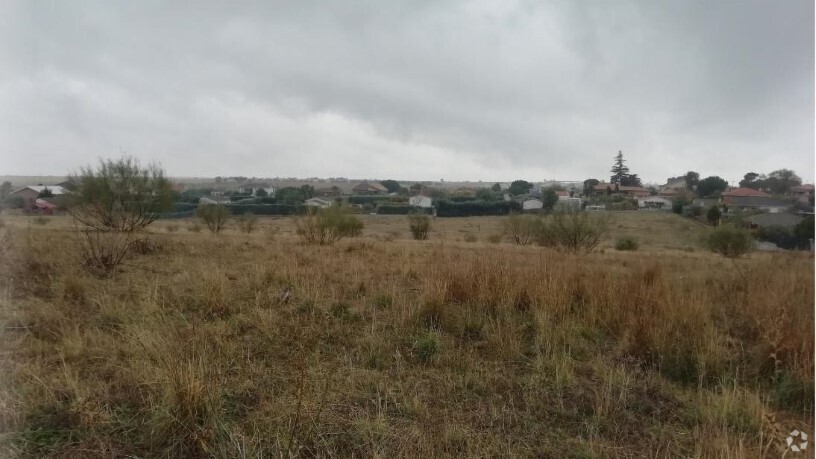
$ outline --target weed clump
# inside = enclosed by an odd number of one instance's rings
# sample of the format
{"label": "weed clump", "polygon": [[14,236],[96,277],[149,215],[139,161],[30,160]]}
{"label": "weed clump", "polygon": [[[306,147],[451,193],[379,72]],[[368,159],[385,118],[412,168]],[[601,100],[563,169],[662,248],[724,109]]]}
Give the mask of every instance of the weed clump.
{"label": "weed clump", "polygon": [[430,229],[430,219],[427,215],[418,213],[410,215],[408,218],[409,222],[409,228],[412,235],[415,240],[427,240]]}
{"label": "weed clump", "polygon": [[639,244],[637,239],[631,236],[624,236],[617,239],[615,245],[615,249],[619,251],[635,251],[639,248]]}

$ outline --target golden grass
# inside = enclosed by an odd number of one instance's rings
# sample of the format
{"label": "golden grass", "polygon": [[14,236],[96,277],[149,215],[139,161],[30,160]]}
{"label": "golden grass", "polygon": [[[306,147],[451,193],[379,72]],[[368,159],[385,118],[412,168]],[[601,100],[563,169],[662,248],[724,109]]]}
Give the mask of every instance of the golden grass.
{"label": "golden grass", "polygon": [[[46,227],[17,227],[13,248],[3,266],[2,338],[3,369],[0,411],[2,455],[69,457],[169,456],[180,457],[354,456],[359,457],[634,457],[653,456],[750,457],[781,454],[785,434],[793,428],[813,432],[813,258],[804,253],[756,254],[735,262],[703,252],[682,252],[704,229],[673,230],[674,215],[618,215],[615,230],[640,237],[641,251],[573,256],[541,248],[487,242],[487,236],[501,227],[500,218],[435,219],[429,241],[411,241],[405,217],[366,217],[364,236],[325,246],[301,245],[289,219],[261,219],[259,231],[248,235],[231,228],[220,236],[186,231],[167,233],[163,221],[151,228],[159,248],[150,254],[134,255],[113,278],[99,279],[80,271],[70,231],[58,217]],[[465,242],[465,234],[477,234],[477,243]],[[649,223],[664,232],[650,237]]]}

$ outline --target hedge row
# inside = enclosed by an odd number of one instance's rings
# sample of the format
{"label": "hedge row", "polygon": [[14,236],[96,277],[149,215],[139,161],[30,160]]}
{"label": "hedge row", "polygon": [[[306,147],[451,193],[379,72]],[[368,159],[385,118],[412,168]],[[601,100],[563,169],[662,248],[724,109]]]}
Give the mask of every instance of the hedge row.
{"label": "hedge row", "polygon": [[457,203],[447,200],[441,200],[437,202],[437,216],[442,217],[488,216],[493,215],[507,215],[513,212],[521,211],[521,204],[517,202],[511,201],[489,202],[478,200]]}
{"label": "hedge row", "polygon": [[352,196],[348,196],[347,201],[351,204],[372,204],[376,205],[380,203],[389,202],[399,202],[399,199],[405,200],[405,197],[397,197],[378,195],[356,195]]}
{"label": "hedge row", "polygon": [[412,206],[408,205],[383,205],[378,207],[377,208],[377,214],[386,215],[407,215],[415,213],[421,213],[430,214],[432,211],[432,209],[425,209]]}
{"label": "hedge row", "polygon": [[266,204],[233,204],[227,206],[233,215],[241,215],[249,213],[256,215],[293,215],[305,213],[307,206],[303,205]]}

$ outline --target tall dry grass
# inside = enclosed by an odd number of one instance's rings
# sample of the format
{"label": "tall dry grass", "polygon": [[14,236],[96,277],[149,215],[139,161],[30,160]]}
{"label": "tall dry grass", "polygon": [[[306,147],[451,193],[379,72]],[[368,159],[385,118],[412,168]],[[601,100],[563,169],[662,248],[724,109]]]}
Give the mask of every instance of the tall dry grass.
{"label": "tall dry grass", "polygon": [[804,254],[756,255],[738,261],[703,253],[607,253],[582,256],[535,247],[498,244],[459,247],[442,242],[384,242],[366,238],[323,246],[298,244],[295,236],[172,234],[153,235],[163,250],[132,255],[123,271],[106,280],[76,270],[75,249],[69,231],[41,229],[16,234],[3,277],[2,320],[3,386],[0,396],[3,454],[66,457],[150,456],[191,457],[363,456],[367,457],[568,456],[607,457],[660,456],[743,457],[781,454],[783,435],[795,427],[813,433],[813,260]]}

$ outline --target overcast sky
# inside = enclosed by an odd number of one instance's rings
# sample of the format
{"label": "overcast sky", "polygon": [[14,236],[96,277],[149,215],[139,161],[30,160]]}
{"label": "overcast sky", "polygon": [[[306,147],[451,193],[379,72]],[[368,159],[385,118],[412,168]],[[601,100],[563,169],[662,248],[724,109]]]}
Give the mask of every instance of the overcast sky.
{"label": "overcast sky", "polygon": [[622,149],[631,170],[647,181],[659,182],[689,170],[738,181],[745,172],[792,168],[810,182],[814,173],[814,0],[622,1],[401,1],[181,2],[52,2],[23,0],[0,3],[0,175],[59,175],[124,151],[145,160],[158,160],[174,176],[336,176],[427,180],[608,179],[613,156]]}

